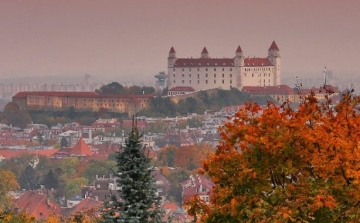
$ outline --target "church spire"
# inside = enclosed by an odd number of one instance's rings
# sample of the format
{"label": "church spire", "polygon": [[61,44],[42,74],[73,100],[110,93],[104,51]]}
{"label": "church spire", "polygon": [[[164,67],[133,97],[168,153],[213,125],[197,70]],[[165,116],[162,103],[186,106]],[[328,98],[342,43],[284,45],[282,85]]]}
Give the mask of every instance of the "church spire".
{"label": "church spire", "polygon": [[209,58],[209,54],[206,48],[207,47],[204,47],[201,53],[201,58]]}

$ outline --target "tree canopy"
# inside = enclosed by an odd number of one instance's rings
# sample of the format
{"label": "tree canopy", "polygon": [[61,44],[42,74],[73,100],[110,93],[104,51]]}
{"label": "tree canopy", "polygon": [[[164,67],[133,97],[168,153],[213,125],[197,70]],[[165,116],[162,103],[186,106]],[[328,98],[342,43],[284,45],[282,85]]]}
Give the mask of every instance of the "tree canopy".
{"label": "tree canopy", "polygon": [[203,163],[203,168],[200,172],[206,172],[214,183],[213,191],[210,204],[208,206],[196,196],[188,203],[190,213],[197,215],[199,222],[357,222],[360,216],[360,110],[360,97],[347,92],[336,105],[332,105],[330,98],[320,104],[313,94],[305,97],[297,110],[292,109],[287,102],[280,107],[270,103],[265,109],[256,104],[251,103],[237,113],[232,121],[224,125],[221,131],[222,138],[216,152],[210,155]]}
{"label": "tree canopy", "polygon": [[137,95],[142,94],[153,94],[155,93],[155,89],[152,87],[142,86],[144,87],[139,86],[135,86],[125,87],[119,83],[117,82],[111,82],[110,84],[104,85],[95,91],[96,92],[100,94],[133,94]]}

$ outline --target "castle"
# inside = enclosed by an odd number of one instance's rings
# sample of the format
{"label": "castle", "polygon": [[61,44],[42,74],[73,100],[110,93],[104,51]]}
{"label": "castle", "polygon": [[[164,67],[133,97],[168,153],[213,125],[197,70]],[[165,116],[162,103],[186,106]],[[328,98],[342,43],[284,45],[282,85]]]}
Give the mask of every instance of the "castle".
{"label": "castle", "polygon": [[237,88],[241,90],[244,86],[276,86],[280,85],[281,71],[281,58],[279,52],[280,51],[274,40],[268,50],[268,56],[264,58],[245,58],[242,50],[240,46],[236,49],[234,58],[211,58],[205,46],[203,49],[200,58],[177,58],[175,49],[171,47],[168,58],[168,88],[171,89],[175,87],[191,87],[196,90],[203,90],[217,88],[228,90],[232,88]]}

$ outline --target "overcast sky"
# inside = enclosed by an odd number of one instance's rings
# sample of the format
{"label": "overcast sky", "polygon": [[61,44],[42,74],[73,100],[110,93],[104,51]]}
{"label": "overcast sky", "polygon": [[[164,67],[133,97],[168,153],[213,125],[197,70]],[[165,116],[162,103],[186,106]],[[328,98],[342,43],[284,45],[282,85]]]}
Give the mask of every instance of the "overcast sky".
{"label": "overcast sky", "polygon": [[173,46],[177,53],[177,57],[198,57],[203,47],[206,46],[211,57],[234,57],[237,46],[241,45],[245,56],[266,57],[268,48],[274,39],[278,45],[282,59],[282,77],[320,75],[325,65],[337,76],[352,75],[360,75],[360,0],[354,0],[176,0],[96,0],[22,0],[0,0],[0,77],[49,76],[61,75],[66,76],[77,75],[82,76],[87,73],[98,79],[105,77],[113,77],[115,81],[128,80],[140,81],[145,80],[153,81],[156,73],[167,70],[167,58],[169,50]]}

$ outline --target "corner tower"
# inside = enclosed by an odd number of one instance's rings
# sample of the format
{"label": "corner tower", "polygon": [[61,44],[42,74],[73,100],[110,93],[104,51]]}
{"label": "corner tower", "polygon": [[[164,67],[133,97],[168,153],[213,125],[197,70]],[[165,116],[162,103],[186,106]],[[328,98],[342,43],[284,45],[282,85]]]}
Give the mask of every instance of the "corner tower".
{"label": "corner tower", "polygon": [[269,49],[268,50],[268,58],[271,63],[274,67],[274,81],[275,85],[280,85],[281,83],[281,58],[279,53],[280,51],[275,41],[273,41]]}
{"label": "corner tower", "polygon": [[168,61],[168,68],[170,68],[174,67],[175,62],[177,58],[176,57],[176,52],[172,46],[169,52]]}
{"label": "corner tower", "polygon": [[236,56],[235,54],[234,61],[234,66],[238,67],[243,66],[244,66],[244,59],[243,52],[240,46],[240,44],[235,52]]}

